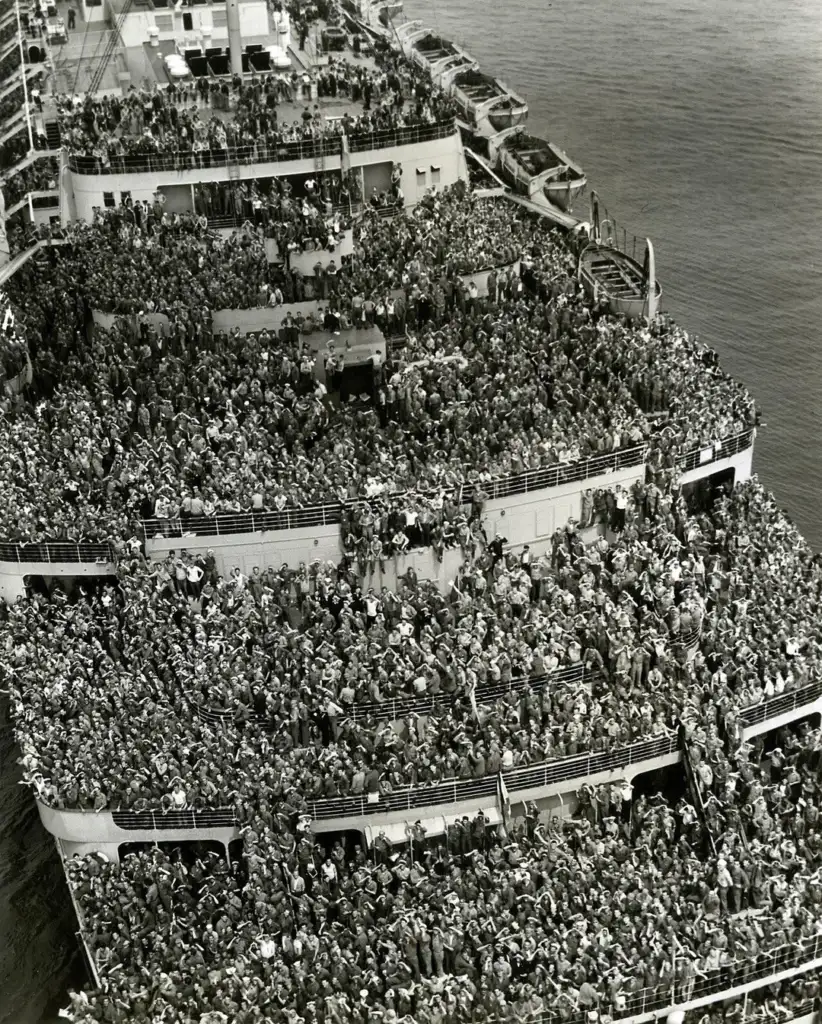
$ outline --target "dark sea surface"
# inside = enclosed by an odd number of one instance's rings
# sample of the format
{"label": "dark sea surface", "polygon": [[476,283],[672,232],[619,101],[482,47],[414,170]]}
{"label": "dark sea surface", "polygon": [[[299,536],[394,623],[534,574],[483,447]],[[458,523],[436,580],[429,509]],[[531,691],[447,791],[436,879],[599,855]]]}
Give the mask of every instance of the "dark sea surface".
{"label": "dark sea surface", "polygon": [[[756,442],[755,468],[816,549],[822,547],[818,498],[822,490],[822,143],[822,9],[816,0],[689,0],[565,0],[451,1],[406,0],[406,12],[469,48],[485,69],[502,77],[529,99],[531,130],[560,145],[579,161],[619,226],[654,241],[665,309],[719,352],[727,369],[746,383],[760,403],[765,424]],[[73,933],[75,927],[56,852],[41,828],[28,792],[20,784],[4,704],[0,709],[0,1024],[32,1024],[51,1019],[66,986],[82,977]],[[584,199],[576,210],[587,217]]]}

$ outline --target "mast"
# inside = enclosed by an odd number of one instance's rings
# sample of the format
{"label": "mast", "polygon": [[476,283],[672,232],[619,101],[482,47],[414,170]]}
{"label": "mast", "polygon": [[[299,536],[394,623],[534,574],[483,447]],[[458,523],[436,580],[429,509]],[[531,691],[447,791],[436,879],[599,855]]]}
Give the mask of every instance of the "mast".
{"label": "mast", "polygon": [[644,265],[644,272],[646,292],[646,315],[649,320],[654,319],[658,310],[659,299],[657,290],[655,266],[655,256],[653,246],[650,239],[646,238],[646,245]]}
{"label": "mast", "polygon": [[243,75],[242,63],[242,42],[240,30],[239,0],[226,0],[226,9],[229,43],[230,63],[232,74]]}

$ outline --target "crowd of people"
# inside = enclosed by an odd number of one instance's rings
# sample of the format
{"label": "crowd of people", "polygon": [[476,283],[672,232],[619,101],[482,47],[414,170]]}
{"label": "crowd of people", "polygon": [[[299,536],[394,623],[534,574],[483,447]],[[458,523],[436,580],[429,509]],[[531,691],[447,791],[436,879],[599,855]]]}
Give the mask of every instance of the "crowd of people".
{"label": "crowd of people", "polygon": [[7,209],[16,203],[31,191],[48,191],[56,189],[59,176],[59,164],[57,159],[53,157],[45,157],[36,161],[10,177],[3,183],[2,188]]}
{"label": "crowd of people", "polygon": [[24,108],[24,97],[22,83],[0,99],[0,125],[5,132],[7,122],[14,116],[18,114]]}
{"label": "crowd of people", "polygon": [[[546,557],[506,554],[498,537],[462,568],[444,596],[425,582],[407,578],[396,592],[366,588],[346,563],[218,576],[211,556],[176,554],[165,562],[145,564],[138,543],[122,553],[116,581],[68,597],[60,590],[11,607],[5,657],[15,666],[11,692],[27,777],[45,801],[60,806],[144,808],[168,804],[175,786],[188,806],[233,805],[249,801],[261,779],[302,801],[471,778],[574,754],[613,750],[637,740],[673,734],[680,722],[695,720],[733,731],[741,709],[807,683],[819,670],[822,648],[813,622],[822,584],[822,568],[759,484],[749,483],[717,501],[710,513],[690,513],[681,499],[638,486],[608,526],[616,535],[585,548],[575,531],[558,530]],[[431,714],[408,714],[392,725],[389,700],[433,696]],[[556,669],[583,664],[587,675],[551,679]]]}
{"label": "crowd of people", "polygon": [[[0,610],[0,644],[25,779],[46,805],[97,811],[230,807],[240,823],[241,847],[226,858],[203,846],[71,858],[67,869],[102,986],[71,996],[74,1023],[337,1024],[442,1024],[551,1017],[564,1024],[618,1018],[640,989],[661,1006],[690,999],[699,980],[743,983],[773,952],[820,933],[822,842],[819,820],[822,734],[806,727],[741,744],[741,711],[818,677],[822,565],[756,480],[691,503],[675,488],[679,455],[755,425],[753,402],[704,349],[668,319],[631,324],[586,301],[574,281],[574,254],[557,235],[507,205],[446,189],[390,221],[368,213],[354,230],[355,254],[313,283],[331,322],[405,335],[405,345],[374,360],[373,405],[338,401],[345,352],[327,349],[325,385],[307,337],[289,316],[280,334],[214,330],[215,310],[277,305],[300,296],[300,275],[268,267],[265,238],[275,236],[280,251],[337,246],[348,220],[321,179],[296,200],[286,188],[203,189],[191,215],[131,200],[65,232],[65,244],[25,268],[11,285],[27,340],[10,321],[0,339],[0,384],[31,354],[37,375],[31,394],[6,395],[0,537],[113,539],[115,577],[31,584],[26,598]],[[516,769],[583,753],[605,752],[678,731],[686,737],[696,790],[635,797],[626,783],[580,788],[573,819],[545,818],[534,806],[494,827],[481,811],[430,837],[418,822],[399,848],[378,834],[371,849],[343,837],[312,837],[312,802],[354,794],[375,803],[404,787],[512,776]],[[159,93],[82,104],[63,115],[71,146],[109,160],[119,147],[196,148],[235,138],[316,134],[314,113],[292,130],[273,120],[279,103],[305,86],[268,79],[213,100],[206,82],[190,110]],[[217,512],[280,510],[327,500],[341,505],[341,562],[218,572],[213,552],[178,550],[149,562],[135,521],[143,516],[188,527]],[[505,538],[485,532],[485,503],[495,477],[569,463],[638,444],[651,448],[645,483],[584,493],[580,521],[556,530],[546,551],[507,551]],[[321,94],[364,103],[358,126],[440,117],[440,97],[426,92],[417,73],[383,55],[377,74],[334,59],[317,82]],[[443,592],[409,572],[393,589],[380,584],[389,560],[417,546],[462,549],[462,566]],[[797,982],[762,995],[762,1021],[781,1020],[819,988]],[[226,237],[207,222],[228,207],[247,223]],[[8,198],[51,172],[45,161],[6,185]],[[393,702],[417,700],[425,713],[395,712]],[[461,276],[492,269],[481,291]],[[92,329],[91,309],[115,315]],[[692,1024],[719,1024],[715,1009]]]}
{"label": "crowd of people", "polygon": [[[691,1000],[698,982],[723,978],[726,989],[743,983],[774,954],[820,934],[819,911],[822,898],[822,839],[817,818],[795,806],[804,836],[802,855],[791,860],[755,841],[724,856],[714,854],[707,832],[688,802],[641,795],[624,806],[609,806],[598,820],[545,818],[527,804],[525,815],[495,829],[481,811],[430,837],[420,825],[410,831],[408,844],[394,849],[376,841],[372,851],[344,839],[313,837],[293,815],[266,800],[244,819],[242,857],[228,861],[214,852],[152,850],[126,855],[118,866],[96,856],[72,859],[68,870],[105,988],[72,999],[75,1024],[101,1020],[184,1021],[208,1011],[238,1024],[276,1020],[295,1022],[494,1021],[537,1018],[569,1023],[623,1017],[628,1000],[642,990],[658,1007]],[[727,799],[741,813],[756,801],[754,780]],[[808,775],[818,777],[818,757]]]}
{"label": "crowd of people", "polygon": [[465,557],[473,558],[484,548],[488,541],[479,519],[480,508],[475,504],[470,514],[454,496],[441,490],[435,493],[413,492],[374,498],[366,502],[345,507],[341,527],[343,548],[347,558],[356,563],[361,576],[385,570],[386,560],[417,547],[431,547],[441,562],[446,548],[460,547]]}
{"label": "crowd of people", "polygon": [[288,178],[272,178],[239,183],[233,186],[222,183],[204,183],[195,192],[195,212],[208,220],[226,218],[263,226],[267,237],[274,238],[277,243],[279,255],[285,259],[293,252],[320,250],[336,251],[340,243],[342,233],[352,227],[351,209],[359,200],[359,186],[353,173],[344,177],[326,172],[304,178],[297,193]]}
{"label": "crowd of people", "polygon": [[[293,274],[280,286],[269,271],[263,227],[247,224],[226,238],[210,230],[196,214],[169,214],[159,193],[152,204],[125,204],[64,232],[68,244],[47,252],[9,285],[26,315],[36,354],[38,336],[61,335],[36,358],[35,376],[56,407],[68,410],[60,448],[50,432],[57,411],[38,406],[36,393],[14,411],[5,465],[21,467],[47,459],[49,471],[33,485],[46,492],[35,505],[19,488],[30,485],[18,472],[12,475],[1,534],[26,540],[120,538],[138,515],[177,515],[191,500],[213,513],[276,509],[420,489],[452,488],[642,445],[651,445],[653,465],[672,471],[680,452],[732,435],[756,423],[753,402],[686,333],[664,318],[649,326],[626,323],[587,303],[572,279],[573,257],[558,236],[495,200],[475,200],[458,187],[425,200],[415,212],[389,221],[369,215],[355,230],[355,253],[332,278],[329,271],[314,281],[335,325],[380,325],[387,335],[406,334],[407,344],[374,364],[373,403],[339,403],[311,369],[306,336],[288,320],[279,337],[213,333],[213,311],[279,304],[293,299]],[[503,264],[488,276],[487,296],[461,281],[460,273]],[[88,327],[89,308],[121,317],[109,326]],[[520,252],[520,273],[503,266]],[[76,280],[84,281],[81,298],[72,289]],[[328,351],[339,364],[346,352]]]}
{"label": "crowd of people", "polygon": [[[70,153],[96,159],[104,172],[117,169],[119,158],[154,153],[184,156],[202,166],[209,166],[213,154],[230,150],[252,149],[261,159],[283,145],[330,137],[348,136],[440,122],[454,116],[453,103],[431,81],[429,76],[390,47],[378,47],[376,65],[332,56],[319,73],[269,73],[246,83],[237,75],[232,82],[202,79],[197,84],[148,89],[131,88],[126,96],[56,96],[54,101],[64,143]],[[321,101],[328,97],[346,103],[342,116],[327,117]],[[283,102],[289,103],[289,122],[280,116]]]}
{"label": "crowd of people", "polygon": [[0,394],[4,393],[7,389],[26,367],[28,354],[25,336],[21,329],[19,312],[3,297],[0,307]]}

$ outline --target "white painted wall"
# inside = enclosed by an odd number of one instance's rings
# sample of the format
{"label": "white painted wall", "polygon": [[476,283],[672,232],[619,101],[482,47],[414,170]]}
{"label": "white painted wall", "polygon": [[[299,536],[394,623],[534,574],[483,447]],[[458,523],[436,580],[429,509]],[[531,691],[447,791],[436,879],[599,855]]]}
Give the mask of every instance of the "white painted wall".
{"label": "white painted wall", "polygon": [[205,537],[169,538],[153,538],[146,543],[147,555],[156,560],[164,558],[169,551],[186,549],[190,552],[212,550],[220,574],[228,575],[236,566],[249,575],[255,566],[262,568],[278,568],[284,564],[295,567],[301,562],[308,563],[315,560],[338,562],[342,555],[339,524],[291,530]]}
{"label": "white painted wall", "polygon": [[[147,554],[156,559],[163,558],[170,550],[213,551],[220,573],[226,574],[236,567],[249,574],[255,565],[263,568],[321,560],[339,561],[342,555],[339,525],[328,525],[301,529],[217,536],[196,536],[180,538],[151,538],[147,544]],[[538,554],[542,544],[548,545],[555,529],[565,526],[569,517],[580,518],[582,493],[586,488],[627,487],[645,475],[642,466],[594,477],[589,480],[495,500],[488,503],[484,519],[489,538],[498,532],[507,538],[509,548],[518,549],[527,543],[536,546]],[[436,580],[443,590],[454,579],[462,560],[461,550],[446,550],[443,563],[438,562],[432,548],[409,551],[408,555],[387,560],[385,575],[378,571],[370,585],[394,587],[398,576],[413,567],[421,579]]]}
{"label": "white painted wall", "polygon": [[118,846],[123,843],[144,842],[181,842],[214,840],[227,844],[240,836],[238,830],[232,827],[168,830],[128,830],[119,828],[114,822],[111,812],[105,810],[98,813],[82,811],[62,810],[49,807],[40,801],[35,800],[43,827],[61,841],[64,854],[69,857],[76,853],[105,852],[113,861],[118,859]]}
{"label": "white painted wall", "polygon": [[[414,205],[421,199],[431,183],[430,167],[439,165],[441,188],[467,178],[467,172],[461,139],[457,133],[447,138],[419,144],[395,147],[364,153],[351,154],[351,168],[388,161],[401,163],[404,170],[402,185],[407,205]],[[70,189],[76,217],[91,221],[94,207],[103,207],[103,192],[112,192],[119,204],[123,190],[130,192],[134,200],[151,200],[156,188],[165,185],[189,185],[204,182],[229,181],[228,167],[156,172],[98,175],[69,172]],[[315,172],[314,160],[294,160],[245,165],[238,167],[240,180],[310,174]],[[341,157],[334,156],[325,158],[325,171],[340,170]],[[418,166],[428,168],[427,177],[418,185],[415,173]]]}
{"label": "white painted wall", "polygon": [[565,526],[569,518],[580,519],[582,495],[586,489],[613,489],[618,485],[628,489],[637,481],[644,479],[645,470],[644,465],[630,468],[551,488],[489,501],[486,505],[483,519],[489,538],[498,533],[507,538],[509,547],[518,549],[525,544],[536,545],[538,555],[543,553],[542,544],[550,544],[550,539],[555,530]]}
{"label": "white painted wall", "polygon": [[[339,269],[342,258],[352,255],[354,251],[353,230],[349,229],[344,232],[341,240],[333,252],[324,249],[307,252],[296,252],[291,254],[289,266],[293,269],[297,269],[305,276],[314,276],[314,266],[319,262],[326,268],[333,260]],[[266,247],[269,260],[280,258],[276,242],[272,239],[266,239]]]}
{"label": "white painted wall", "polygon": [[722,459],[707,463],[683,474],[679,481],[682,486],[714,475],[730,468],[735,469],[735,484],[750,479],[753,473],[753,459],[754,447],[752,443],[751,447],[728,458]]}
{"label": "white painted wall", "polygon": [[105,22],[109,17],[110,12],[106,2],[98,6],[88,6],[84,0],[81,0],[80,7],[80,21],[88,23],[96,23],[98,27],[102,27],[101,23]]}
{"label": "white painted wall", "polygon": [[28,562],[22,563],[0,561],[0,597],[12,604],[19,597],[25,596],[24,577],[28,575],[35,575],[47,577],[80,577],[110,575],[114,575],[114,566],[110,563],[83,562],[49,563]]}
{"label": "white painted wall", "polygon": [[[149,41],[149,31],[160,27],[159,36],[160,40],[188,40],[194,45],[201,45],[200,35],[204,30],[211,36],[206,45],[227,45],[228,31],[225,25],[214,27],[213,9],[224,10],[224,4],[218,3],[203,6],[189,7],[176,11],[168,7],[157,11],[133,10],[127,14],[121,27],[121,38],[125,47],[139,47]],[[240,27],[243,40],[259,42],[261,37],[270,37],[266,3],[262,0],[247,0],[240,3]],[[184,28],[183,13],[191,15],[192,27],[189,31]]]}

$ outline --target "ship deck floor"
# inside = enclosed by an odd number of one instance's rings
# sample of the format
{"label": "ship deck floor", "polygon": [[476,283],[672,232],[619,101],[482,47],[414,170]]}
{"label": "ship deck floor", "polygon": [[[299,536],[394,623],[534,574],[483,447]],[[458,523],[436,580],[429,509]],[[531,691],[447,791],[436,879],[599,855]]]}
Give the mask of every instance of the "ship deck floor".
{"label": "ship deck floor", "polygon": [[[111,29],[105,22],[93,23],[88,26],[78,17],[75,28],[68,32],[66,44],[52,46],[54,71],[42,90],[44,98],[50,94],[84,92],[104,51]],[[162,58],[175,50],[175,41],[162,39],[158,48],[147,44],[117,49],[106,69],[97,94],[120,92],[119,73],[125,70],[129,73],[132,85],[138,88],[153,88],[156,83],[164,87],[168,82]],[[299,36],[293,36],[289,54],[293,70],[301,72],[307,67],[327,64],[328,58],[318,57],[321,33],[326,24],[321,21],[315,23],[304,50],[299,50]],[[319,101],[322,110],[328,117],[341,117],[345,113],[361,113],[362,106],[324,97]],[[373,57],[367,53],[356,54],[349,45],[345,50],[333,53],[331,57],[372,69],[377,68]],[[275,45],[278,39],[272,15],[269,10],[269,35],[243,36],[243,44]],[[287,109],[290,104],[280,104],[279,120],[289,122],[300,118],[305,104],[294,104],[294,110]],[[68,8],[77,5],[68,0],[57,0],[58,14],[68,26]]]}

